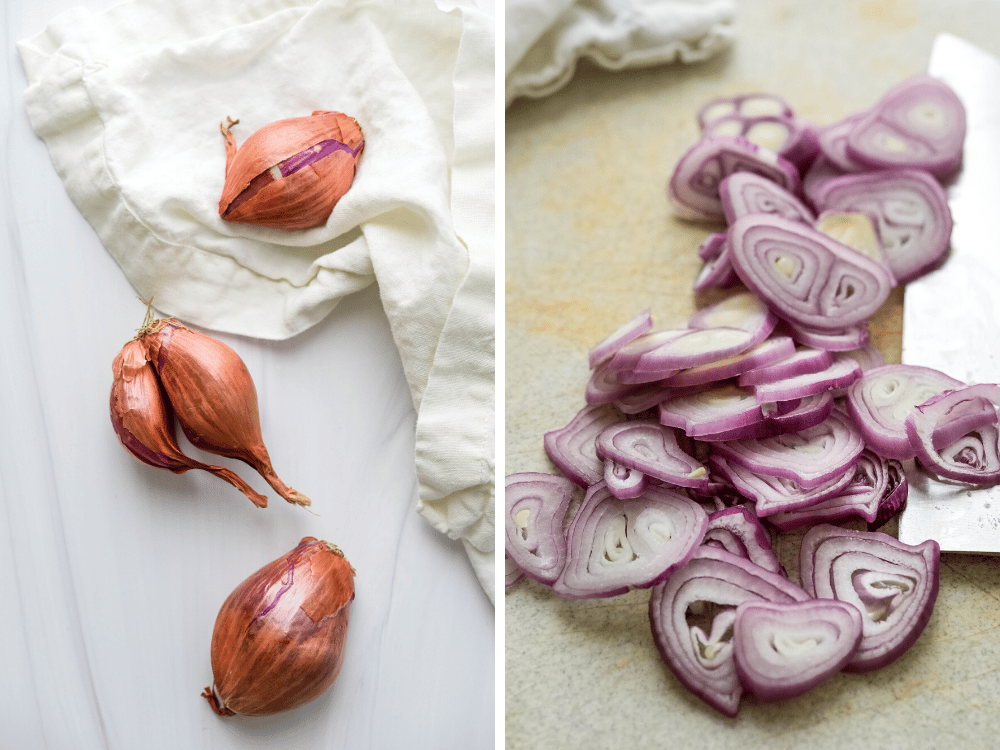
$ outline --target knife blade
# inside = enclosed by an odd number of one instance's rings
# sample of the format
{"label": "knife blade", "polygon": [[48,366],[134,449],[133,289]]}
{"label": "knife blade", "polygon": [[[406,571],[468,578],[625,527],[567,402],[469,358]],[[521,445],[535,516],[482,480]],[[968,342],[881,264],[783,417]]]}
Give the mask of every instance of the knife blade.
{"label": "knife blade", "polygon": [[[966,108],[967,128],[961,173],[948,188],[949,205],[954,222],[950,254],[941,268],[909,283],[904,291],[902,362],[934,368],[965,382],[1000,382],[1000,236],[995,222],[1000,211],[1000,59],[951,34],[939,34],[934,42],[927,72],[951,86]],[[943,551],[1000,554],[1000,487],[984,489],[939,482],[910,462],[906,467],[909,489],[907,507],[900,516],[898,538],[911,545],[935,538]]]}

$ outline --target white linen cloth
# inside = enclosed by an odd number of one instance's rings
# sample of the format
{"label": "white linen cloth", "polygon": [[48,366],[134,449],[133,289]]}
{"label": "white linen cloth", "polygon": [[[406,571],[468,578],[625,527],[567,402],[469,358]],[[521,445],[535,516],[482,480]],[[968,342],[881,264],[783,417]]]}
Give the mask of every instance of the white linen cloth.
{"label": "white linen cloth", "polygon": [[[204,328],[267,339],[289,338],[323,319],[343,297],[376,281],[417,411],[415,460],[418,483],[418,510],[437,530],[462,541],[482,587],[494,601],[494,26],[492,16],[466,0],[134,0],[97,15],[79,7],[57,16],[41,34],[17,44],[28,82],[24,102],[33,130],[43,139],[69,195],[137,291],[165,314]],[[315,110],[340,110],[358,119],[367,140],[353,185],[324,226],[293,232],[225,223],[216,209],[224,181],[225,151],[218,124],[229,116],[241,120],[234,130],[238,145],[259,127],[283,118],[308,115]]]}
{"label": "white linen cloth", "polygon": [[566,85],[573,76],[578,60],[585,57],[606,68],[614,70],[678,61],[689,63],[706,59],[727,46],[734,35],[735,0],[507,0],[505,7],[505,94],[507,107],[519,96],[537,98],[549,95]]}

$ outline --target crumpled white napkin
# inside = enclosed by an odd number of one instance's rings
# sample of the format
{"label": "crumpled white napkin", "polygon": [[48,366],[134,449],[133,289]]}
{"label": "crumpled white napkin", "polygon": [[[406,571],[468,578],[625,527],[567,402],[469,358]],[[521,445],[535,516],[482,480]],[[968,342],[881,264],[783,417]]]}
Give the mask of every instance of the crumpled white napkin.
{"label": "crumpled white napkin", "polygon": [[[161,312],[210,329],[268,339],[288,338],[321,320],[342,297],[377,282],[417,411],[416,464],[419,487],[418,511],[440,531],[462,541],[484,590],[494,601],[494,20],[469,0],[133,0],[98,15],[76,7],[55,18],[43,32],[17,45],[29,84],[23,100],[33,129],[43,139],[70,196],[142,298],[154,297]],[[293,232],[225,223],[217,214],[226,161],[218,122],[228,115],[241,120],[238,142],[266,123],[323,109],[344,111],[359,120],[367,140],[354,183],[325,226]]]}
{"label": "crumpled white napkin", "polygon": [[580,58],[586,57],[606,68],[614,70],[677,61],[689,63],[708,58],[728,45],[734,34],[735,0],[507,0],[505,7],[505,32],[506,102],[508,106],[519,96],[538,98],[551,94],[568,83]]}

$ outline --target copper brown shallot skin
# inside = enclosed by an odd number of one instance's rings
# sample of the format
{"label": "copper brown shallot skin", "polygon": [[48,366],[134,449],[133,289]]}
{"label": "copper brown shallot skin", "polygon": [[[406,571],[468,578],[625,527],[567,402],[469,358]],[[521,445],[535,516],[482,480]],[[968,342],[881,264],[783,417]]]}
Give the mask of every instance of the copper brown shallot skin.
{"label": "copper brown shallot skin", "polygon": [[124,447],[141,462],[179,474],[193,468],[205,470],[227,481],[242,492],[259,507],[267,507],[267,498],[256,492],[233,472],[226,468],[205,464],[189,457],[182,452],[176,440],[173,411],[151,363],[147,360],[144,345],[136,340],[127,343],[115,358],[112,366],[114,378],[110,396],[110,413],[113,426]]}
{"label": "copper brown shallot skin", "polygon": [[337,547],[311,537],[305,537],[294,550],[265,566],[242,582],[230,595],[221,608],[213,630],[211,657],[214,684],[202,693],[219,715],[267,715],[298,707],[318,697],[334,682],[342,666],[350,608],[354,595],[354,570]]}
{"label": "copper brown shallot skin", "polygon": [[310,498],[284,484],[274,470],[261,433],[256,391],[251,375],[239,355],[222,341],[184,327],[172,319],[156,321],[141,337],[147,356],[154,366],[184,433],[193,445],[209,452],[241,460],[255,469],[282,498],[293,504],[310,505]]}
{"label": "copper brown shallot skin", "polygon": [[[285,119],[267,125],[256,131],[238,148],[230,128],[235,122],[222,127],[226,151],[226,179],[219,205],[219,214],[228,221],[249,223],[284,229],[304,229],[323,223],[352,184],[358,159],[364,147],[363,135],[357,121],[341,112],[316,111],[311,116]],[[357,153],[337,151],[305,168],[267,184],[251,198],[230,210],[230,205],[254,179],[279,163],[324,140],[337,140]]]}

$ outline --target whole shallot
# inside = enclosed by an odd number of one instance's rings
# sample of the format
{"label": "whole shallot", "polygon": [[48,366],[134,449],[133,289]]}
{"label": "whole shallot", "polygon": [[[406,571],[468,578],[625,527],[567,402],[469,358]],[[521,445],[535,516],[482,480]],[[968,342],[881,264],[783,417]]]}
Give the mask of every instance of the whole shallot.
{"label": "whole shallot", "polygon": [[226,220],[283,229],[304,229],[324,223],[341,197],[349,190],[353,182],[357,161],[364,148],[364,138],[360,127],[354,119],[340,112],[314,111],[311,116],[283,119],[265,126],[254,132],[238,149],[231,128],[240,121],[230,119],[220,127],[225,138],[226,160],[226,177],[219,205],[220,216]]}
{"label": "whole shallot", "polygon": [[143,327],[139,337],[166,393],[185,435],[193,445],[208,452],[242,460],[256,470],[280,496],[291,503],[307,507],[311,502],[307,496],[287,486],[276,474],[262,437],[255,386],[245,363],[233,349],[217,338],[189,329],[173,318],[157,320]]}
{"label": "whole shallot", "polygon": [[217,714],[255,716],[272,714],[296,708],[318,697],[333,683],[342,667],[350,607],[354,597],[354,569],[335,545],[306,536],[291,552],[266,565],[242,582],[228,597],[216,618],[211,645],[211,660],[214,683],[202,693]]}

